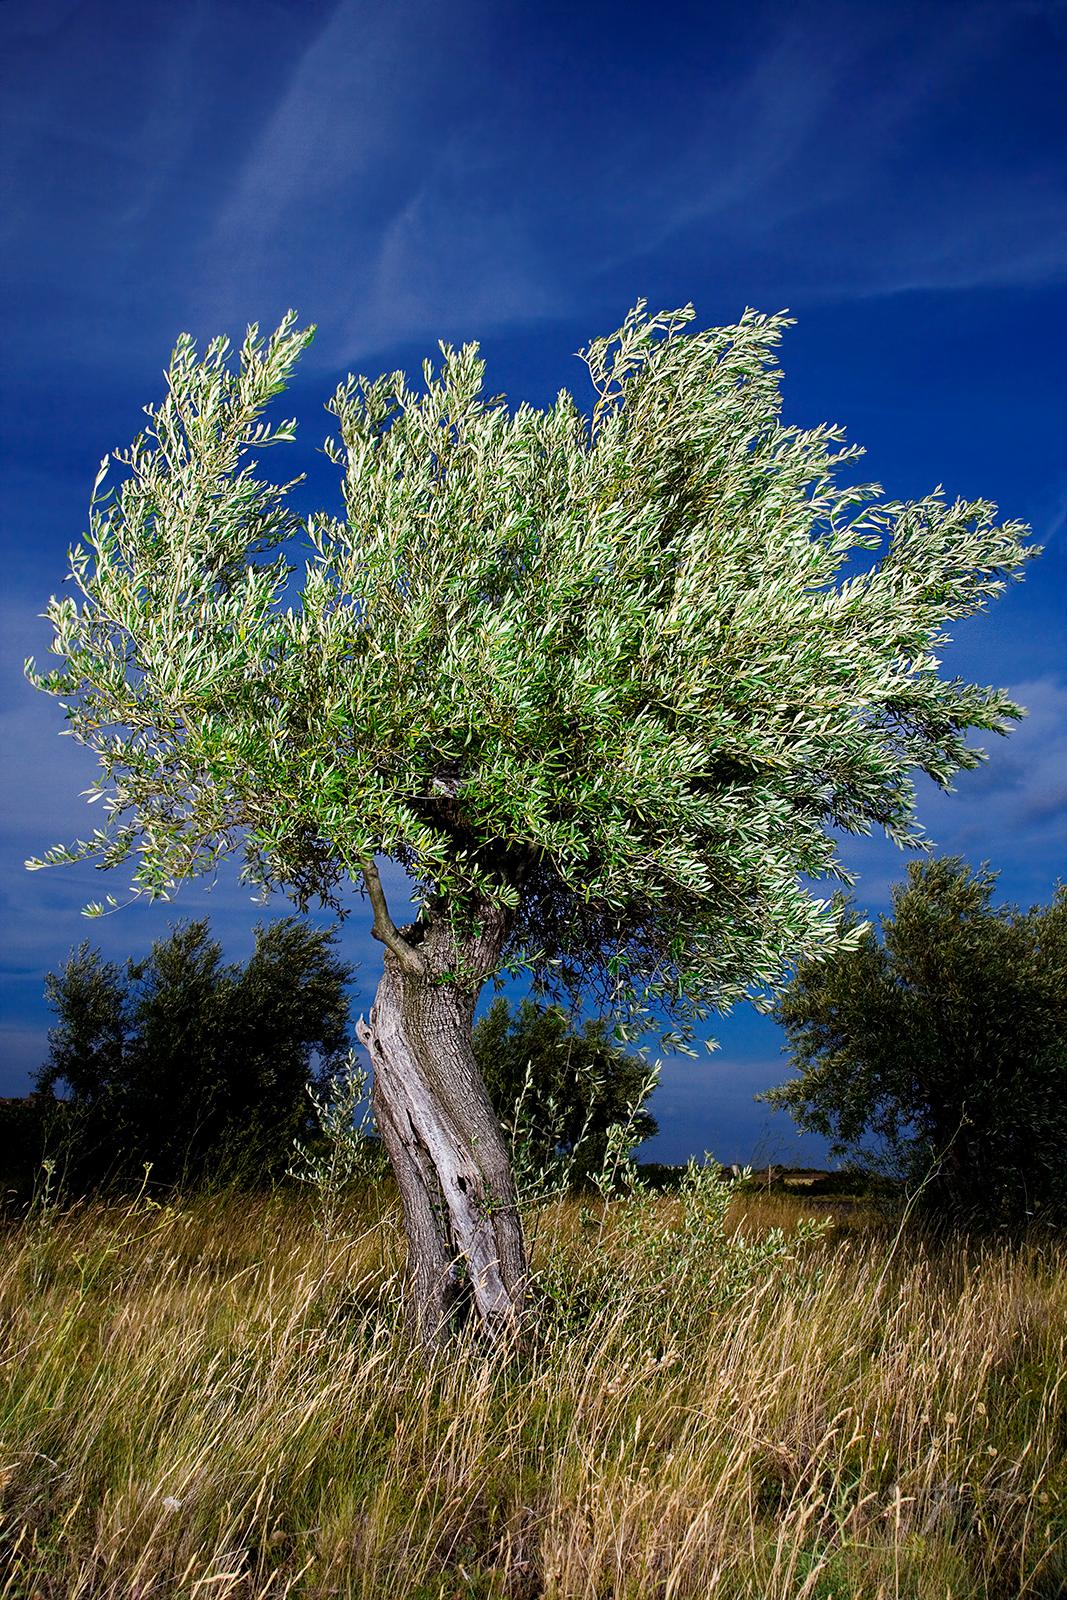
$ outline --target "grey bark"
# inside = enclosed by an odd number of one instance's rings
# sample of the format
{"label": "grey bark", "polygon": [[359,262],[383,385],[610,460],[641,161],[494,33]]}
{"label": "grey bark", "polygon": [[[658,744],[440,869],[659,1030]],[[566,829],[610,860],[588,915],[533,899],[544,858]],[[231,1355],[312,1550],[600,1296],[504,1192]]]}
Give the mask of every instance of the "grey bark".
{"label": "grey bark", "polygon": [[421,922],[408,930],[376,925],[375,932],[385,946],[383,974],[368,1021],[357,1022],[357,1035],[369,1052],[375,1073],[371,1105],[400,1190],[408,1248],[406,1290],[408,1319],[418,1340],[425,1345],[444,1342],[472,1315],[494,1343],[522,1331],[527,1293],[527,1264],[508,1147],[476,1065],[471,1041],[474,1007],[483,984],[497,966],[506,931],[504,914],[486,909],[475,932],[459,936],[446,921]]}

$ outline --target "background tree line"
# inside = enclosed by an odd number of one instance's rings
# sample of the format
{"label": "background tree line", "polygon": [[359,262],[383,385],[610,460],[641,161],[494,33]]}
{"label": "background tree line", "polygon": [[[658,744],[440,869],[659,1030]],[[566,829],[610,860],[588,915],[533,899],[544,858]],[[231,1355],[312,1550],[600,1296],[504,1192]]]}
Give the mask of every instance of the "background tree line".
{"label": "background tree line", "polygon": [[[1023,1227],[1035,1220],[1061,1222],[1067,1212],[1067,888],[1026,912],[993,903],[997,875],[952,858],[913,865],[893,895],[892,913],[864,931],[854,907],[846,913],[859,941],[823,961],[802,962],[776,1006],[798,1075],[762,1098],[789,1111],[801,1129],[823,1135],[855,1168],[891,1172],[927,1215],[969,1226]],[[352,1047],[347,992],[354,969],[336,953],[336,934],[291,917],[257,927],[253,954],[245,965],[226,964],[205,920],[177,926],[145,959],[118,966],[84,943],[45,987],[57,1018],[33,1099],[4,1106],[4,1187],[25,1194],[47,1149],[59,1157],[69,1191],[137,1183],[150,1161],[153,1181],[166,1186],[270,1185],[287,1175],[295,1143],[319,1136],[308,1086],[326,1098]],[[524,998],[514,1010],[499,996],[473,1028],[474,1052],[495,1108],[527,1171],[562,1167],[579,1186],[602,1167],[611,1126],[625,1123],[635,1145],[658,1131],[648,1109],[648,1063],[614,1045],[607,1020],[577,1023],[565,1009]]]}
{"label": "background tree line", "polygon": [[[298,1140],[305,1144],[320,1135],[308,1089],[327,1102],[352,1047],[348,989],[355,970],[336,953],[336,932],[290,917],[257,926],[253,953],[245,965],[227,963],[206,919],[179,925],[144,958],[119,965],[84,942],[44,984],[56,1021],[49,1034],[49,1058],[36,1075],[34,1096],[0,1106],[0,1183],[22,1197],[30,1191],[42,1157],[56,1158],[69,1193],[139,1184],[150,1162],[152,1183],[167,1187],[266,1186],[285,1178]],[[611,1124],[628,1122],[635,1144],[657,1132],[656,1121],[640,1102],[648,1094],[647,1063],[612,1044],[609,1024],[601,1019],[578,1026],[564,1009],[524,1000],[513,1013],[500,996],[473,1030],[475,1051],[502,1122],[533,1168],[563,1161],[575,1182],[600,1166]]]}
{"label": "background tree line", "polygon": [[226,963],[205,919],[179,925],[144,958],[118,965],[84,942],[59,973],[48,973],[44,987],[57,1019],[49,1034],[49,1058],[35,1078],[40,1110],[53,1121],[52,1140],[72,1191],[141,1181],[145,1161],[152,1164],[152,1181],[166,1186],[269,1182],[281,1175],[294,1139],[310,1131],[307,1083],[330,1079],[350,1047],[347,986],[353,971],[336,953],[334,933],[289,917],[257,926],[253,953],[245,965]]}

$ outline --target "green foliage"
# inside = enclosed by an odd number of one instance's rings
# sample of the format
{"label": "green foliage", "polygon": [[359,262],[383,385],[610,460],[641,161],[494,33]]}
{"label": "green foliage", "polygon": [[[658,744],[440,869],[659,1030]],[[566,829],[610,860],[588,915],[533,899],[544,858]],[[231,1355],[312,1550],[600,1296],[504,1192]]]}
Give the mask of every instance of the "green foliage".
{"label": "green foliage", "polygon": [[[677,1323],[680,1314],[697,1318],[733,1305],[748,1294],[782,1282],[782,1275],[797,1268],[808,1246],[825,1235],[829,1222],[802,1218],[788,1234],[780,1226],[749,1234],[729,1226],[728,1214],[750,1173],[746,1168],[737,1181],[722,1179],[717,1163],[706,1153],[703,1164],[690,1159],[672,1202],[666,1203],[630,1163],[625,1167],[626,1197],[582,1213],[584,1232],[595,1235],[595,1244],[553,1241],[539,1283],[552,1302],[555,1316],[566,1325],[580,1325],[587,1317],[634,1302],[668,1322]],[[610,1172],[610,1189],[616,1188],[620,1174]],[[602,1198],[607,1202],[609,1185],[605,1183]]]}
{"label": "green foliage", "polygon": [[320,1076],[327,1080],[345,1058],[348,1042],[347,986],[353,970],[334,954],[335,934],[288,918],[257,926],[254,952],[244,967],[223,964],[221,946],[210,937],[206,920],[177,926],[142,962],[128,962],[124,971],[84,943],[59,974],[48,974],[45,991],[59,1019],[50,1033],[50,1059],[37,1075],[37,1089],[47,1094],[62,1084],[68,1097],[64,1120],[67,1177],[77,1187],[108,1180],[126,1183],[150,1161],[153,1180],[165,1183],[241,1180],[256,1183],[280,1175],[291,1156],[293,1139],[308,1126],[307,1083],[314,1053]]}
{"label": "green foliage", "polygon": [[905,844],[917,839],[912,774],[918,768],[942,785],[981,758],[965,742],[969,728],[1003,731],[1018,711],[1002,693],[938,676],[945,625],[978,612],[1023,566],[1025,529],[982,501],[887,503],[876,487],[840,483],[859,453],[837,428],[783,425],[776,348],[789,319],[747,311],[735,326],[695,331],[691,306],[650,316],[640,302],[619,331],[583,352],[598,397],[591,421],[567,391],[545,410],[484,396],[478,347],[448,348],[417,389],[400,372],[342,382],[329,404],[338,428],[326,451],[341,470],[345,516],[311,516],[301,593],[277,545],[300,531],[284,485],[256,480],[250,456],[294,432],[261,419],[309,338],[290,314],[267,341],[251,328],[232,371],[221,339],[200,360],[186,335],[172,357],[166,398],[121,462],[126,477],[109,488],[106,457],[93,495],[87,543],[71,551],[72,594],[49,605],[60,669],[29,678],[64,702],[69,733],[98,755],[104,827],[30,865],[89,858],[107,867],[134,858],[133,891],[159,898],[235,850],[254,883],[332,902],[377,853],[409,868],[426,906],[465,914],[490,900],[514,910],[507,960],[565,994],[587,987],[614,1010],[655,1002],[681,1029],[780,977],[784,964],[858,938],[804,882],[839,873],[836,834],[880,827]]}
{"label": "green foliage", "polygon": [[[707,1153],[703,1163],[689,1161],[679,1191],[680,1215],[664,1226],[664,1212],[652,1190],[636,1188],[630,1231],[632,1253],[644,1255],[644,1264],[634,1269],[661,1291],[683,1279],[704,1306],[725,1304],[764,1282],[771,1269],[794,1262],[802,1248],[825,1233],[828,1222],[802,1218],[788,1235],[779,1225],[751,1235],[728,1228],[728,1215],[735,1198],[735,1181],[721,1178],[718,1165]],[[738,1183],[750,1176],[749,1169],[742,1170]]]}
{"label": "green foliage", "polygon": [[325,1088],[310,1082],[307,1090],[315,1121],[314,1135],[307,1141],[294,1139],[293,1150],[296,1165],[287,1169],[287,1176],[312,1188],[316,1219],[325,1248],[334,1242],[347,1192],[359,1180],[383,1176],[385,1154],[373,1131],[373,1119],[368,1100],[368,1075],[358,1063],[353,1051],[339,1067]]}
{"label": "green foliage", "polygon": [[610,1128],[625,1125],[633,1145],[657,1133],[656,1119],[643,1107],[651,1089],[648,1064],[613,1045],[605,1020],[588,1021],[578,1030],[560,1007],[542,1007],[525,998],[512,1014],[505,999],[499,996],[473,1030],[474,1053],[491,1099],[516,1149],[516,1162],[525,1169],[539,1174],[565,1164],[570,1181],[580,1185],[605,1167]]}
{"label": "green foliage", "polygon": [[1067,889],[1059,889],[1049,906],[1020,911],[991,904],[997,875],[951,858],[911,865],[906,884],[894,890],[892,915],[881,919],[882,941],[869,929],[854,948],[821,962],[805,961],[777,1007],[801,1075],[764,1097],[792,1112],[801,1127],[834,1139],[839,1153],[876,1140],[934,1209],[969,1222],[1022,1224],[1031,1218],[1063,1218],[1067,1204]]}

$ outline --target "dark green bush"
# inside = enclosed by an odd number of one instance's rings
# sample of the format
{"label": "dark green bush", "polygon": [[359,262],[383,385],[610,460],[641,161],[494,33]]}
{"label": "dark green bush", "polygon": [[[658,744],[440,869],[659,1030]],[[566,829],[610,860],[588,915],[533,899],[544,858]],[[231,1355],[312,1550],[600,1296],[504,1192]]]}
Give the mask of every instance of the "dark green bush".
{"label": "dark green bush", "polygon": [[84,943],[45,987],[58,1019],[49,1036],[50,1055],[35,1079],[40,1096],[51,1097],[59,1088],[65,1100],[60,1158],[69,1186],[76,1190],[141,1181],[145,1161],[152,1164],[152,1181],[165,1185],[270,1181],[284,1173],[295,1137],[309,1132],[308,1080],[329,1078],[349,1051],[347,995],[352,969],[334,953],[335,934],[290,917],[256,927],[254,954],[244,966],[226,964],[205,920],[178,926],[143,959],[121,968]]}
{"label": "dark green bush", "polygon": [[657,1120],[641,1105],[648,1088],[648,1063],[618,1048],[609,1037],[609,1026],[604,1020],[588,1021],[578,1030],[565,1010],[524,999],[513,1014],[504,998],[497,998],[473,1032],[475,1055],[494,1106],[506,1129],[524,1148],[525,1165],[535,1168],[546,1167],[562,1158],[569,1160],[572,1181],[578,1185],[604,1165],[610,1126],[630,1123],[634,1146],[658,1132]]}
{"label": "dark green bush", "polygon": [[838,1153],[881,1153],[934,1214],[965,1224],[1021,1227],[1036,1219],[1061,1222],[1067,1214],[1067,889],[1060,888],[1049,905],[1024,911],[992,904],[997,875],[954,858],[911,865],[907,882],[894,891],[891,916],[881,918],[881,938],[871,929],[856,947],[822,962],[804,962],[778,1005],[777,1016],[787,1031],[799,1076],[764,1097],[791,1111],[801,1127],[831,1138]]}

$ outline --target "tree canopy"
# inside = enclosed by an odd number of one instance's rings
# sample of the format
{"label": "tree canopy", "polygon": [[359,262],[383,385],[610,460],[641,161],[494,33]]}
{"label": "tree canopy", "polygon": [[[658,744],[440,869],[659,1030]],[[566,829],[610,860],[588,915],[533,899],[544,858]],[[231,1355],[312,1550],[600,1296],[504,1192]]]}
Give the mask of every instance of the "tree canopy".
{"label": "tree canopy", "polygon": [[311,1108],[306,1091],[310,1079],[329,1079],[349,1047],[347,986],[353,970],[335,954],[335,931],[313,928],[295,918],[283,918],[257,927],[254,951],[245,965],[226,964],[205,919],[182,925],[154,943],[149,957],[120,966],[84,943],[58,973],[48,973],[45,990],[57,1017],[49,1036],[50,1058],[37,1074],[36,1089],[50,1095],[60,1085],[68,1098],[63,1124],[68,1181],[82,1187],[141,1175],[143,1162],[152,1162],[154,1181],[166,1183],[241,1180],[254,1184],[281,1176],[292,1157],[294,1136],[308,1130]]}
{"label": "tree canopy", "polygon": [[[291,313],[268,339],[250,327],[234,368],[226,339],[213,340],[203,358],[183,335],[167,373],[168,393],[132,447],[101,464],[85,542],[70,553],[74,592],[49,606],[61,668],[29,676],[65,703],[69,732],[98,755],[104,826],[32,865],[87,858],[109,868],[133,858],[133,891],[159,897],[236,851],[252,883],[333,904],[383,855],[404,865],[427,906],[508,908],[507,956],[562,993],[583,987],[613,1004],[650,998],[682,1026],[778,978],[787,958],[827,951],[843,936],[834,909],[806,885],[838,870],[837,833],[881,827],[904,844],[917,838],[912,775],[918,769],[943,785],[980,758],[965,742],[969,728],[1003,731],[1018,711],[1003,693],[938,675],[945,625],[978,612],[1022,566],[1025,529],[982,501],[886,502],[877,487],[847,481],[859,453],[834,425],[803,429],[783,423],[776,349],[789,319],[748,311],[735,326],[694,331],[692,307],[650,316],[640,302],[619,331],[583,351],[596,398],[590,417],[566,390],[545,410],[485,396],[478,346],[447,347],[416,388],[400,373],[344,380],[329,403],[337,428],[325,448],[341,472],[344,514],[295,515],[288,484],[257,477],[256,455],[294,435],[294,422],[263,417],[311,336]],[[299,593],[291,560],[298,534],[307,538]]]}
{"label": "tree canopy", "polygon": [[881,939],[867,927],[856,946],[824,960],[803,962],[776,1010],[786,1030],[799,1076],[765,1097],[792,1112],[801,1127],[833,1139],[838,1151],[879,1156],[918,1187],[936,1210],[968,1221],[1019,1224],[1034,1216],[1064,1216],[1067,1205],[1067,889],[1059,888],[1048,906],[1020,910],[992,904],[997,876],[986,868],[973,871],[957,857],[910,865],[907,882],[894,890],[891,916],[881,918]]}
{"label": "tree canopy", "polygon": [[513,1013],[500,995],[473,1029],[473,1051],[493,1105],[512,1141],[524,1144],[526,1164],[536,1171],[564,1162],[574,1183],[605,1166],[609,1128],[626,1126],[633,1146],[656,1134],[659,1125],[643,1104],[653,1086],[646,1061],[614,1045],[604,1019],[588,1020],[579,1028],[563,1009],[524,999]]}

